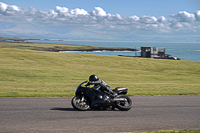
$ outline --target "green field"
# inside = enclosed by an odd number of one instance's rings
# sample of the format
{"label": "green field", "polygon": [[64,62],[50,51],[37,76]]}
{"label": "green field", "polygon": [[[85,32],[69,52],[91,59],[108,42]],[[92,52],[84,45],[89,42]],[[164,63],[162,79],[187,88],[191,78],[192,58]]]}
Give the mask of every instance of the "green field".
{"label": "green field", "polygon": [[[150,132],[141,132],[144,133],[200,133],[200,130],[182,130],[178,131],[174,130],[164,130],[164,131]],[[138,133],[140,132],[136,132],[134,133]]]}
{"label": "green field", "polygon": [[[58,44],[44,43],[40,43],[24,42],[7,42],[9,41],[1,42],[0,40],[0,48],[14,48],[26,50],[30,50],[45,51],[55,51],[53,52],[58,51],[56,52],[61,51],[68,51],[73,50],[71,51],[82,50],[107,50],[105,49],[109,50],[112,49],[117,50],[121,49],[122,51],[123,49],[127,50],[126,48],[120,47],[98,47],[92,46],[78,45],[62,44]],[[131,50],[130,47],[129,50]]]}
{"label": "green field", "polygon": [[[0,97],[43,97],[66,96],[73,96],[76,88],[79,83],[88,79],[91,74],[95,74],[97,75],[113,88],[121,86],[126,86],[129,90],[128,95],[177,95],[200,94],[200,61],[169,60],[140,58],[126,57],[83,54],[51,52],[43,51],[26,50],[17,48],[12,46],[5,48],[5,43],[1,42],[0,49]],[[24,43],[18,43],[15,45],[24,45]],[[43,44],[33,44],[36,45],[45,45]],[[48,44],[50,45],[55,46],[55,44]]]}

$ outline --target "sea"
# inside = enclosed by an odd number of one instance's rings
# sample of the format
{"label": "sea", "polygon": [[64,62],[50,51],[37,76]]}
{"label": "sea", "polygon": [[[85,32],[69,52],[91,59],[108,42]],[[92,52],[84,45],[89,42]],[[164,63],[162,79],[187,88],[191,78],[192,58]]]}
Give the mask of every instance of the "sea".
{"label": "sea", "polygon": [[[90,46],[107,47],[121,47],[138,49],[139,51],[140,47],[154,47],[165,48],[165,53],[176,57],[181,59],[182,60],[196,61],[200,61],[200,43],[161,43],[155,42],[157,43],[143,42],[113,42],[95,41],[71,41],[53,40],[28,40],[28,42],[50,43],[59,44],[63,44],[82,45]],[[129,51],[96,51],[92,52],[80,51],[59,51],[62,52],[68,52],[77,53],[90,54],[105,55],[116,56],[120,55],[129,56],[140,56],[141,54],[141,52]]]}

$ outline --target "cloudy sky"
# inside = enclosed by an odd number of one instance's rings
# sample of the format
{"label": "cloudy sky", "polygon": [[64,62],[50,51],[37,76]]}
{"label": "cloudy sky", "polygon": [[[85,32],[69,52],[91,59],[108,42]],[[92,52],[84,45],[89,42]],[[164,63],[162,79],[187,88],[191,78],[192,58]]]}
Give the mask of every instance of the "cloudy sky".
{"label": "cloudy sky", "polygon": [[18,37],[27,38],[42,38],[57,39],[80,40],[94,40],[117,41],[165,41],[196,42],[200,42],[200,0],[55,0],[35,0],[31,1],[23,0],[0,0],[0,36]]}

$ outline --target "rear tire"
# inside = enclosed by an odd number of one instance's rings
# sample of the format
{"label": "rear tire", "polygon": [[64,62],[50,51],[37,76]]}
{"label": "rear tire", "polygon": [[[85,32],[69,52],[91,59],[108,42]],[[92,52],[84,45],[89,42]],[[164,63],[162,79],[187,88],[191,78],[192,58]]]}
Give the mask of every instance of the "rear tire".
{"label": "rear tire", "polygon": [[90,103],[88,99],[86,98],[85,97],[83,101],[81,101],[82,97],[83,96],[76,96],[72,98],[71,103],[74,109],[81,111],[85,111],[89,109],[90,107]]}
{"label": "rear tire", "polygon": [[124,98],[127,100],[125,101],[116,101],[116,106],[119,110],[123,111],[127,111],[131,109],[132,107],[132,101],[128,96],[124,95],[120,95],[116,97],[119,98]]}

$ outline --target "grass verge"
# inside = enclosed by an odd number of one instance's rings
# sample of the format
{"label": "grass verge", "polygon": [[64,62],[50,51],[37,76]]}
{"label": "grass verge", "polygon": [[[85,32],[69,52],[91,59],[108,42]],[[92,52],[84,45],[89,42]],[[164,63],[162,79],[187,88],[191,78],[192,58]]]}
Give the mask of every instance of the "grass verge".
{"label": "grass verge", "polygon": [[[180,131],[174,130],[162,130],[164,131],[150,132],[141,132],[144,133],[200,133],[200,130],[178,130]],[[139,132],[134,132],[137,133],[141,133]]]}

